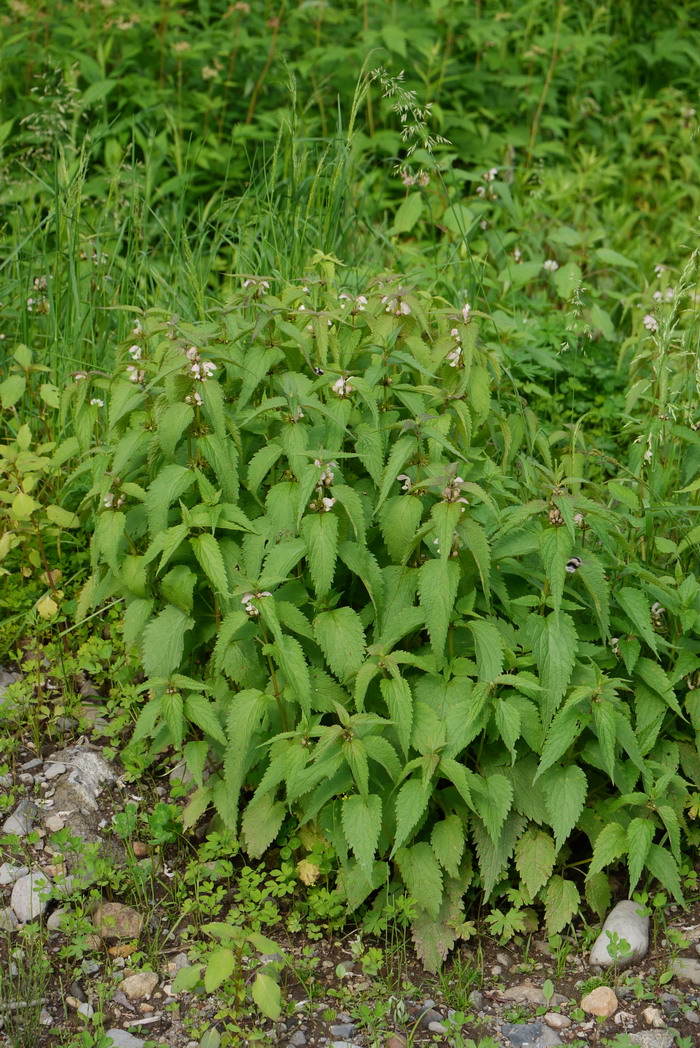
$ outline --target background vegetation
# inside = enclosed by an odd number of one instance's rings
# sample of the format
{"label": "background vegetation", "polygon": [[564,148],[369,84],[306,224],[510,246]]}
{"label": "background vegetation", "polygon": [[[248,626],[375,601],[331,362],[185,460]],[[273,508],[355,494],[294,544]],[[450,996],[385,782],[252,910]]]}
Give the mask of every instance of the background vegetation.
{"label": "background vegetation", "polygon": [[26,3],[16,0],[2,17],[1,92],[3,435],[0,507],[4,660],[23,663],[28,645],[42,640],[63,661],[66,695],[74,686],[76,638],[123,609],[125,651],[140,653],[113,706],[131,772],[182,753],[198,787],[184,814],[190,824],[211,809],[250,855],[262,856],[281,834],[299,861],[339,877],[336,897],[357,909],[381,885],[407,898],[418,950],[435,967],[464,928],[464,904],[487,895],[498,934],[523,930],[534,907],[556,933],[586,904],[601,915],[610,901],[609,874],[624,862],[625,891],[655,879],[680,901],[697,846],[700,711],[698,566],[697,87],[700,5],[446,2],[362,3]]}

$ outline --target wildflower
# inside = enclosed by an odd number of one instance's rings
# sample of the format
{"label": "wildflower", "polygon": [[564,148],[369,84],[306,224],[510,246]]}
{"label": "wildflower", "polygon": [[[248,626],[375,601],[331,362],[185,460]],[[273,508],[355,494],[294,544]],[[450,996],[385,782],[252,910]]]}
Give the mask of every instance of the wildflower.
{"label": "wildflower", "polygon": [[520,263],[522,259],[522,255],[520,250],[517,246],[513,251],[512,256],[516,263]]}
{"label": "wildflower", "polygon": [[143,328],[141,323],[139,320],[135,320],[133,327],[133,333],[135,337],[140,337],[143,333]]}
{"label": "wildflower", "polygon": [[128,349],[129,354],[133,360],[137,361],[141,359],[142,355],[142,349],[137,345],[133,345]]}
{"label": "wildflower", "polygon": [[216,68],[211,66],[205,65],[202,69],[202,79],[206,81],[214,79],[218,79],[219,73]]}
{"label": "wildflower", "polygon": [[482,185],[478,185],[480,186],[477,186],[476,191],[477,195],[482,196],[482,197],[486,195],[486,187]]}
{"label": "wildflower", "polygon": [[217,365],[210,361],[205,361],[201,364],[202,376],[201,380],[205,381],[210,378],[217,369]]}
{"label": "wildflower", "polygon": [[412,312],[409,304],[402,299],[400,295],[394,296],[383,296],[381,301],[386,307],[385,312],[392,313],[397,316],[408,315]]}
{"label": "wildflower", "polygon": [[418,184],[422,187],[424,187],[428,185],[430,181],[430,175],[426,172],[421,172],[417,177]]}
{"label": "wildflower", "polygon": [[659,279],[665,271],[666,267],[662,264],[656,264],[654,267],[654,272]]}
{"label": "wildflower", "polygon": [[190,404],[194,404],[198,406],[202,406],[203,400],[201,394],[196,390],[193,394],[185,396],[185,402]]}
{"label": "wildflower", "polygon": [[488,171],[483,173],[482,178],[485,182],[489,183],[493,182],[496,178],[498,174],[497,168],[493,167]]}
{"label": "wildflower", "polygon": [[323,497],[321,501],[323,506],[323,512],[330,512],[332,508],[336,503],[336,499],[332,497]]}
{"label": "wildflower", "polygon": [[460,345],[458,345],[447,354],[447,359],[451,367],[457,367],[461,361],[462,353],[462,349]]}
{"label": "wildflower", "polygon": [[341,376],[336,381],[331,387],[333,392],[341,398],[346,396],[354,391],[350,383],[350,381]]}
{"label": "wildflower", "polygon": [[191,346],[186,352],[185,354],[190,361],[198,360],[199,356],[198,350],[195,346]]}
{"label": "wildflower", "polygon": [[403,481],[402,488],[403,491],[406,492],[410,490],[412,485],[410,478],[407,474],[402,474],[397,476],[397,481]]}
{"label": "wildflower", "polygon": [[262,591],[254,593],[246,593],[241,600],[241,602],[244,606],[245,610],[249,616],[254,617],[260,614],[259,610],[252,602],[253,600],[271,596],[270,591]]}
{"label": "wildflower", "polygon": [[543,265],[544,269],[549,272],[555,272],[560,267],[557,261],[553,259],[546,259]]}
{"label": "wildflower", "polygon": [[461,310],[462,316],[464,323],[468,322],[471,310],[471,306],[467,303],[465,303]]}
{"label": "wildflower", "polygon": [[619,638],[613,637],[610,641],[610,645],[614,655],[619,658],[621,654],[619,647]]}
{"label": "wildflower", "polygon": [[454,502],[461,503],[468,505],[468,500],[461,494],[464,481],[460,476],[456,476],[453,480],[448,483],[442,493],[443,500],[450,503]]}
{"label": "wildflower", "polygon": [[270,290],[270,285],[268,281],[260,278],[247,278],[243,283],[243,288],[246,289],[249,287],[253,288],[253,292],[256,297],[260,297],[261,296]]}
{"label": "wildflower", "polygon": [[139,370],[135,365],[128,365],[126,370],[129,380],[135,383],[140,383],[144,381],[145,377],[145,373],[143,370]]}
{"label": "wildflower", "polygon": [[115,494],[112,492],[108,492],[103,499],[103,503],[106,508],[112,508],[115,500]]}
{"label": "wildflower", "polygon": [[92,398],[90,401],[90,405],[93,406],[102,407],[104,406],[104,402],[102,399],[98,398]]}
{"label": "wildflower", "polygon": [[659,325],[657,320],[651,313],[646,313],[643,319],[643,325],[649,332],[654,333],[658,332]]}
{"label": "wildflower", "polygon": [[488,228],[488,221],[484,219],[480,221],[479,226],[482,231],[486,231]]}
{"label": "wildflower", "polygon": [[345,293],[341,293],[339,296],[339,300],[344,300],[341,304],[341,308],[346,308],[347,303],[352,303],[352,308],[351,312],[354,313],[365,311],[368,301],[365,295],[360,295],[355,298]]}
{"label": "wildflower", "polygon": [[74,375],[74,379],[76,382],[87,379],[87,373],[83,372],[76,372]]}
{"label": "wildflower", "polygon": [[407,169],[402,169],[400,172],[400,176],[403,183],[406,187],[414,186],[416,181],[415,177],[411,175]]}

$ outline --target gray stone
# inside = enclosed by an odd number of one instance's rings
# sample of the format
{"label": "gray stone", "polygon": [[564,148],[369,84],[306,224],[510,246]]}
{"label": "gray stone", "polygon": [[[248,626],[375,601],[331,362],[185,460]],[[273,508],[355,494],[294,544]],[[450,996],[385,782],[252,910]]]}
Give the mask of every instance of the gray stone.
{"label": "gray stone", "polygon": [[682,982],[689,982],[696,986],[700,986],[700,960],[693,958],[678,957],[673,960],[671,964],[671,969],[676,978]]}
{"label": "gray stone", "polygon": [[0,885],[6,885],[14,883],[20,877],[29,873],[29,867],[25,866],[14,866],[6,862],[0,866]]}
{"label": "gray stone", "polygon": [[13,778],[11,774],[4,774],[0,776],[0,787],[4,789],[10,789],[13,785]]}
{"label": "gray stone", "polygon": [[22,771],[27,772],[32,771],[41,766],[43,762],[41,758],[34,758],[25,762],[20,766]]}
{"label": "gray stone", "polygon": [[431,1006],[423,1009],[420,1015],[420,1023],[425,1029],[429,1029],[430,1024],[434,1022],[441,1023],[443,1018],[442,1014]]}
{"label": "gray stone", "polygon": [[36,805],[29,799],[23,798],[19,803],[12,814],[6,819],[3,825],[3,829],[5,833],[21,836],[27,835],[31,830],[33,820],[38,810]]}
{"label": "gray stone", "polygon": [[445,1034],[447,1030],[443,1023],[434,1021],[434,1022],[429,1023],[428,1028],[429,1032],[441,1035]]}
{"label": "gray stone", "polygon": [[539,1022],[524,1024],[502,1024],[501,1029],[503,1036],[508,1038],[516,1048],[550,1048],[550,1046],[559,1045],[563,1043],[558,1034],[553,1030],[543,1025]]}
{"label": "gray stone", "polygon": [[483,994],[478,990],[473,990],[469,995],[469,1003],[478,1011],[482,1011],[484,1002]]}
{"label": "gray stone", "polygon": [[[626,968],[645,957],[648,950],[649,940],[649,917],[641,914],[641,905],[630,900],[623,900],[615,906],[606,919],[590,953],[589,962],[591,966]],[[610,935],[615,935],[629,943],[630,953],[624,957],[612,958],[609,952]]]}
{"label": "gray stone", "polygon": [[65,773],[67,769],[64,763],[56,761],[47,761],[44,766],[43,775],[45,780],[51,780]]}
{"label": "gray stone", "polygon": [[146,1041],[133,1036],[127,1031],[114,1028],[106,1031],[106,1036],[111,1039],[111,1045],[115,1048],[142,1048]]}
{"label": "gray stone", "polygon": [[330,1035],[333,1038],[342,1038],[340,1039],[352,1038],[355,1034],[357,1030],[356,1024],[352,1023],[340,1023],[342,1024],[331,1025],[329,1029]]}
{"label": "gray stone", "polygon": [[693,1009],[689,1009],[684,1013],[684,1017],[690,1024],[696,1025],[700,1024],[700,1014]]}
{"label": "gray stone", "polygon": [[297,1030],[289,1039],[289,1044],[295,1046],[295,1048],[300,1048],[307,1043],[307,1039],[303,1031]]}
{"label": "gray stone", "polygon": [[98,905],[92,918],[95,929],[104,939],[137,939],[141,932],[144,924],[144,917],[131,907],[123,904],[106,902]]}
{"label": "gray stone", "polygon": [[541,988],[534,986],[528,982],[512,986],[503,991],[501,995],[505,1000],[519,1004],[529,1004],[537,1007],[548,1006],[551,1004],[558,1005],[568,1003],[568,999],[563,995],[555,993],[550,1000],[546,999]]}
{"label": "gray stone", "polygon": [[46,921],[46,926],[49,931],[57,931],[61,929],[63,917],[69,912],[65,907],[59,907],[50,914]]}
{"label": "gray stone", "polygon": [[146,971],[142,971],[126,977],[121,984],[120,989],[132,1000],[139,1000],[152,994],[158,985],[159,979],[156,973]]}
{"label": "gray stone", "polygon": [[8,907],[0,908],[0,931],[5,932],[12,932],[17,928],[18,922],[17,917],[12,909]]}
{"label": "gray stone", "polygon": [[359,1047],[352,1042],[342,1040],[340,1041],[334,1041],[330,1042],[331,1048],[357,1048]]}
{"label": "gray stone", "polygon": [[637,1048],[671,1048],[675,1043],[676,1036],[675,1031],[669,1030],[653,1030],[637,1032],[629,1035],[631,1043]]}
{"label": "gray stone", "polygon": [[94,1014],[94,1010],[92,1006],[87,1002],[81,1002],[76,1010],[78,1014],[82,1015],[86,1019],[90,1019]]}
{"label": "gray stone", "polygon": [[42,915],[48,906],[48,894],[52,887],[52,883],[46,875],[38,871],[34,871],[20,878],[15,882],[11,897],[11,905],[20,923],[24,923]]}

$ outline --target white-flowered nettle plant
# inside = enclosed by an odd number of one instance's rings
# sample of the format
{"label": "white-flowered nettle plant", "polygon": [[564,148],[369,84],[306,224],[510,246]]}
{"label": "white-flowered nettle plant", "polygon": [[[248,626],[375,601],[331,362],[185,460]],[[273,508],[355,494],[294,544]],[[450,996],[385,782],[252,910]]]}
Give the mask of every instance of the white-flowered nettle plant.
{"label": "white-flowered nettle plant", "polygon": [[275,289],[253,279],[207,323],[186,324],[148,313],[132,348],[125,344],[108,393],[109,435],[92,464],[97,519],[92,547],[93,571],[79,614],[118,594],[125,598],[124,637],[140,647],[148,695],[133,735],[153,756],[181,750],[197,785],[185,813],[190,825],[213,807],[253,857],[262,855],[280,833],[310,823],[339,857],[338,890],[353,910],[384,884],[404,885],[415,901],[414,938],[427,965],[436,967],[461,933],[465,894],[481,891],[495,902],[494,928],[502,933],[524,930],[540,906],[550,932],[561,931],[585,900],[600,914],[611,900],[607,871],[626,862],[630,892],[650,874],[680,899],[681,840],[698,843],[688,816],[699,806],[687,783],[700,781],[695,731],[700,727],[696,630],[700,608],[698,582],[682,569],[684,549],[665,547],[663,567],[632,557],[640,504],[623,477],[610,489],[588,486],[578,448],[546,441],[533,416],[500,377],[498,353],[479,340],[480,311],[387,281],[372,288],[341,289],[327,273],[303,288]]}

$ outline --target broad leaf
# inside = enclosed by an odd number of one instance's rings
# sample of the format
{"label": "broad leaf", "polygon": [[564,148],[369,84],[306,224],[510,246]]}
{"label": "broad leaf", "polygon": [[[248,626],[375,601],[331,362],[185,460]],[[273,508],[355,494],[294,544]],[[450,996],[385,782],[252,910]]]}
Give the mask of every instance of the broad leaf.
{"label": "broad leaf", "polygon": [[314,621],[314,628],[316,639],[324,654],[331,669],[341,681],[346,681],[358,671],[364,660],[365,635],[359,615],[349,607],[341,607],[318,615]]}
{"label": "broad leaf", "polygon": [[396,855],[396,861],[407,889],[421,908],[434,918],[437,918],[442,899],[443,889],[442,875],[436,858],[429,844],[422,842],[409,848],[401,848]]}
{"label": "broad leaf", "polygon": [[458,564],[453,560],[446,561],[431,558],[423,564],[419,571],[418,589],[421,607],[424,611],[426,625],[429,633],[432,648],[437,656],[442,656],[444,649],[458,587],[460,574]]}
{"label": "broad leaf", "polygon": [[375,794],[370,794],[366,799],[357,794],[352,794],[343,800],[341,812],[342,826],[347,841],[363,871],[368,875],[372,869],[381,826],[382,806],[381,798]]}

